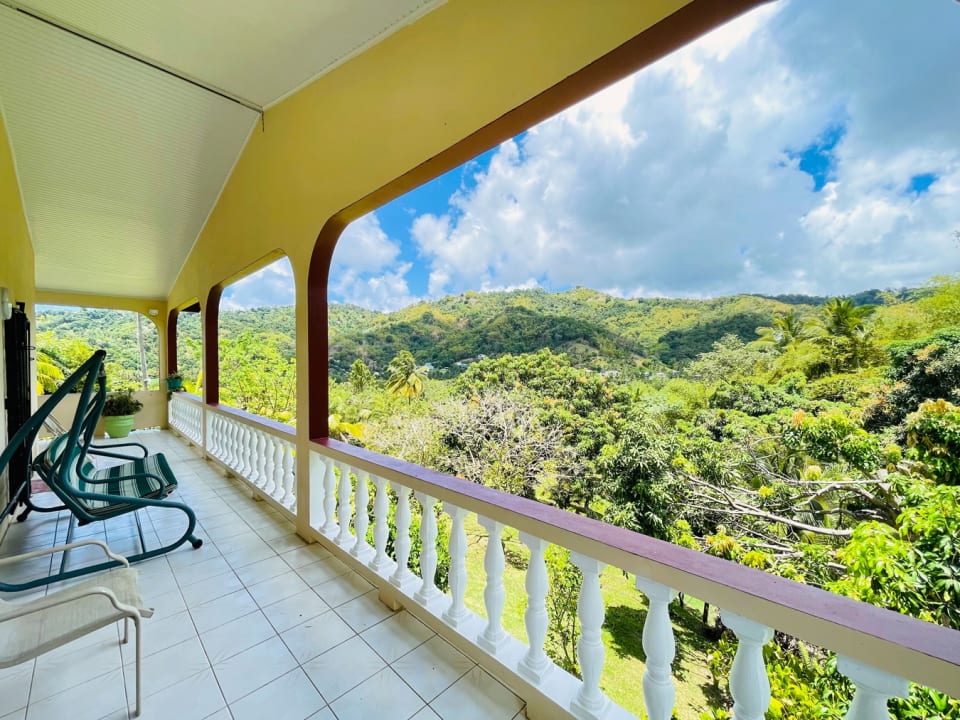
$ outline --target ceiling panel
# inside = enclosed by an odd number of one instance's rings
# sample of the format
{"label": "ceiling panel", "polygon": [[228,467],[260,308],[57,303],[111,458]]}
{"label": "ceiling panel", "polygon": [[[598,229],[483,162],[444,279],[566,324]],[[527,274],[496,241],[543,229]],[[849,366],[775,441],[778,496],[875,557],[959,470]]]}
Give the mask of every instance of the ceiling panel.
{"label": "ceiling panel", "polygon": [[37,286],[43,288],[136,297],[165,297],[259,115],[230,101],[21,14],[0,5],[0,99],[15,158],[36,257]]}
{"label": "ceiling panel", "polygon": [[50,17],[229,92],[260,106],[267,106],[441,4],[440,0],[169,0],[5,0]]}

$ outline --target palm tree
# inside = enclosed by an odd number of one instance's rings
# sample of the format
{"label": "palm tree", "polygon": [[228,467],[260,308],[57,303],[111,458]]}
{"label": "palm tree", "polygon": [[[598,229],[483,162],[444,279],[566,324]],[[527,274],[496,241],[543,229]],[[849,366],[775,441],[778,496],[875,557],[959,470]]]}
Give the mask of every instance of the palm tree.
{"label": "palm tree", "polygon": [[783,351],[794,349],[803,342],[811,338],[813,334],[809,323],[792,310],[786,313],[777,315],[773,318],[771,326],[757,328],[758,338],[757,342],[774,344],[777,348]]}
{"label": "palm tree", "polygon": [[835,357],[836,364],[840,366],[845,358],[837,357],[844,351],[847,358],[858,368],[869,344],[870,333],[865,321],[876,307],[872,305],[855,306],[852,300],[834,297],[824,305],[822,326]]}
{"label": "palm tree", "polygon": [[412,354],[406,350],[402,350],[390,363],[387,369],[390,374],[386,387],[388,391],[395,395],[406,397],[409,401],[423,393],[423,380]]}

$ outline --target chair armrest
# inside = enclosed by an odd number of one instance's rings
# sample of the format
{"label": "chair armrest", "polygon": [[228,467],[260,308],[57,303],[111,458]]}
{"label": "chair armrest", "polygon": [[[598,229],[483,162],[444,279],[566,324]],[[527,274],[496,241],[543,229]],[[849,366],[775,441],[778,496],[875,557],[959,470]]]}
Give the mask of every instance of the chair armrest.
{"label": "chair armrest", "polygon": [[42,549],[15,556],[0,558],[0,565],[17,562],[73,549],[77,547],[92,545],[100,546],[108,557],[113,560],[120,562],[124,566],[129,566],[129,562],[126,557],[113,553],[106,544],[102,541],[94,539],[85,539],[65,545]]}
{"label": "chair armrest", "polygon": [[0,622],[21,617],[73,602],[89,596],[100,595],[105,596],[111,603],[116,610],[130,617],[141,617],[140,609],[120,602],[113,591],[109,588],[102,586],[95,586],[80,592],[71,593],[69,589],[41,599],[21,604],[10,604],[7,609],[0,618]]}
{"label": "chair armrest", "polygon": [[[150,455],[148,450],[143,444],[132,442],[127,443],[120,443],[103,446],[94,445],[90,445],[87,450],[88,454],[132,460],[141,459],[145,459]],[[118,447],[138,447],[142,452],[142,457],[138,457],[121,453],[113,452],[111,450]]]}

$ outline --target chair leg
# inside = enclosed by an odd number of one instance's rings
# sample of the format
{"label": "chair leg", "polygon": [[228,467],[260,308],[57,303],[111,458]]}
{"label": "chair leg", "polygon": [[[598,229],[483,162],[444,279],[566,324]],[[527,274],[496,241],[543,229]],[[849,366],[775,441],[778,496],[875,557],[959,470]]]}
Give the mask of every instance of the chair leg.
{"label": "chair leg", "polygon": [[139,510],[133,512],[135,520],[139,537],[141,549],[141,552],[146,553],[147,550],[144,537],[143,532]]}
{"label": "chair leg", "polygon": [[136,645],[135,652],[136,657],[135,666],[135,691],[136,695],[134,716],[139,717],[141,713],[141,625],[139,616],[134,616],[135,636]]}
{"label": "chair leg", "polygon": [[129,637],[129,618],[125,617],[123,622],[124,624],[124,632],[122,642],[122,644],[127,644]]}
{"label": "chair leg", "polygon": [[[66,544],[68,545],[73,542],[73,537],[76,525],[76,516],[71,513],[66,537]],[[60,575],[64,575],[69,551],[63,551],[61,555]]]}

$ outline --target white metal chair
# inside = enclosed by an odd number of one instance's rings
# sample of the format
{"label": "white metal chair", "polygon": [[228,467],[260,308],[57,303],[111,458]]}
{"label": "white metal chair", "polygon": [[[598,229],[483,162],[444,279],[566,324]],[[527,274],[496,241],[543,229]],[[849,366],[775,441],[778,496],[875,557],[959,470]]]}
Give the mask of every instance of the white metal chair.
{"label": "white metal chair", "polygon": [[141,618],[152,616],[153,610],[144,608],[140,595],[136,570],[130,568],[127,559],[110,551],[109,547],[101,541],[90,539],[0,559],[0,567],[86,545],[99,545],[108,557],[121,563],[123,567],[41,597],[21,602],[0,601],[0,669],[22,663],[120,620],[124,622],[123,644],[128,641],[129,620],[134,622],[136,640],[135,648],[136,700],[134,716],[139,716],[141,709]]}

